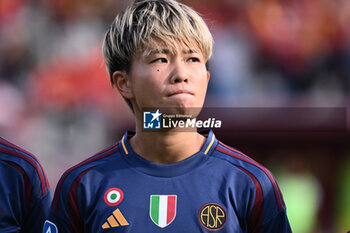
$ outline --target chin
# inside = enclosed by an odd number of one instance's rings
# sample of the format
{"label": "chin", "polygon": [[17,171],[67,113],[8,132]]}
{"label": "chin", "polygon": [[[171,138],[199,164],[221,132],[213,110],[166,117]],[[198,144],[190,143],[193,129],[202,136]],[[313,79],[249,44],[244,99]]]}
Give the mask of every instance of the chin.
{"label": "chin", "polygon": [[198,116],[202,108],[202,106],[198,107],[199,106],[191,103],[174,103],[172,104],[167,106],[163,108],[162,109],[162,113],[165,113],[171,115],[181,115],[190,116],[190,118],[194,118]]}

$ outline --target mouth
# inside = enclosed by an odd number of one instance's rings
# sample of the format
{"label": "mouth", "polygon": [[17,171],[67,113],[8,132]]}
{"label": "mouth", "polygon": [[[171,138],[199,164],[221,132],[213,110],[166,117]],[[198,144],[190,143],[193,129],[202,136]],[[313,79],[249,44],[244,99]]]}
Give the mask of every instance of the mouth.
{"label": "mouth", "polygon": [[194,93],[190,91],[186,90],[178,90],[176,91],[170,92],[167,96],[169,97],[179,95],[194,95]]}

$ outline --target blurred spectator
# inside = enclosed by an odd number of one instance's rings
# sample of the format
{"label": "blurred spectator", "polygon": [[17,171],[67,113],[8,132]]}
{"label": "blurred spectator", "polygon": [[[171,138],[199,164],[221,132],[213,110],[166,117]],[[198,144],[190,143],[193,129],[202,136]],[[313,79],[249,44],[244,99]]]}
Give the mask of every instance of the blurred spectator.
{"label": "blurred spectator", "polygon": [[13,134],[16,129],[16,125],[21,121],[21,117],[25,107],[24,99],[21,92],[18,89],[18,88],[10,83],[0,79],[0,110],[1,108],[0,115],[0,131],[4,134],[9,134],[7,135]]}

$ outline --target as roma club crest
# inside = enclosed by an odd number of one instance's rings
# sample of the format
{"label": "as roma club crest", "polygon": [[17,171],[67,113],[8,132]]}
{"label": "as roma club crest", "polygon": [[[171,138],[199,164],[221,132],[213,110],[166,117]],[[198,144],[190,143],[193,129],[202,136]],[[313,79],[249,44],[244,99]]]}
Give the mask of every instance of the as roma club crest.
{"label": "as roma club crest", "polygon": [[174,220],[176,216],[177,200],[177,196],[175,195],[151,195],[150,200],[150,217],[151,219],[158,227],[163,228],[167,227]]}
{"label": "as roma club crest", "polygon": [[225,211],[223,207],[218,204],[214,203],[208,203],[201,207],[198,215],[201,225],[205,228],[212,231],[218,230],[222,228],[225,225],[227,216]]}

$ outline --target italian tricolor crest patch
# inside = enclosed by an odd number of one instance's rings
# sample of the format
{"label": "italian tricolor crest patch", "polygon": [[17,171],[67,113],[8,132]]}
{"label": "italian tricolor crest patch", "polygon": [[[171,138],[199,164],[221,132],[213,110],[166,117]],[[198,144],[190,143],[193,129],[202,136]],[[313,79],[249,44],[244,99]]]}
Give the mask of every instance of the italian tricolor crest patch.
{"label": "italian tricolor crest patch", "polygon": [[175,218],[176,214],[177,200],[177,196],[175,195],[151,195],[150,200],[150,217],[154,223],[158,226],[162,228],[167,227]]}

